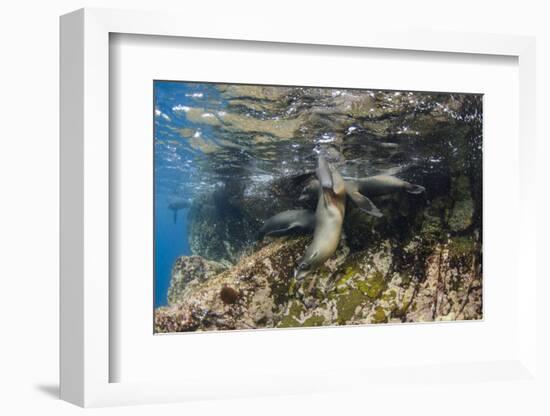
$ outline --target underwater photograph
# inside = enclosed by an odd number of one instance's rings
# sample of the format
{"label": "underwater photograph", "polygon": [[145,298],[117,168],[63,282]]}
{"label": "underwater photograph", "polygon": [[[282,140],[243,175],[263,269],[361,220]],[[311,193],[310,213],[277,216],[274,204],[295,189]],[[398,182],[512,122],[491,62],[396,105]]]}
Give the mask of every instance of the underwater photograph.
{"label": "underwater photograph", "polygon": [[156,80],[153,100],[154,138],[154,333],[188,332],[476,320],[483,319],[482,240],[482,130],[482,94],[207,83]]}

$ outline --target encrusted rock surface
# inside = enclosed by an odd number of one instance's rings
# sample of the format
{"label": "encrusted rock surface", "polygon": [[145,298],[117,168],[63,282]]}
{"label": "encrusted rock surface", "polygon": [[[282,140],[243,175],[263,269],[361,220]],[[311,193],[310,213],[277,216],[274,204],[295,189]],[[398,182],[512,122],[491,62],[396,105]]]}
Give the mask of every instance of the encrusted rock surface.
{"label": "encrusted rock surface", "polygon": [[210,194],[204,195],[193,201],[189,213],[189,243],[193,254],[199,255],[207,259],[214,260],[229,265],[234,264],[255,239],[261,223],[243,211],[241,201],[238,197],[239,191],[222,188]]}
{"label": "encrusted rock surface", "polygon": [[[269,217],[285,210],[300,208],[298,201],[305,183],[312,176],[306,174],[294,176],[279,178],[271,182],[266,189],[246,193],[244,187],[232,184],[221,187],[210,194],[202,195],[192,202],[189,214],[189,239],[191,250],[193,254],[229,265],[235,264],[241,257],[252,249],[264,220]],[[302,204],[307,208],[315,209],[310,200]]]}
{"label": "encrusted rock surface", "polygon": [[171,283],[168,292],[168,303],[172,304],[176,303],[187,286],[193,281],[194,285],[209,278],[221,272],[226,268],[223,264],[216,262],[207,260],[199,256],[182,256],[177,259],[172,269]]}
{"label": "encrusted rock surface", "polygon": [[404,246],[397,246],[388,239],[352,254],[344,239],[337,253],[324,266],[301,282],[296,282],[293,277],[295,266],[311,237],[277,238],[242,259],[234,267],[206,279],[200,277],[190,282],[169,307],[157,309],[155,317],[155,332],[176,332],[202,330],[215,330],[387,323],[482,319],[482,302],[481,275],[478,243],[472,239],[457,237],[437,244],[414,237]]}

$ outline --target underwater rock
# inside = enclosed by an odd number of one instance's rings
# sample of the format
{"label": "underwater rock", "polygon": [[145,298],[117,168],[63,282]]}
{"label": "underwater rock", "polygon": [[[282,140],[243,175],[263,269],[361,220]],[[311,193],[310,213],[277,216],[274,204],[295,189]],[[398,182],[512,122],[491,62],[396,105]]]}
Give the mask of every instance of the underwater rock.
{"label": "underwater rock", "polygon": [[398,243],[387,238],[380,239],[358,251],[351,252],[344,239],[333,257],[298,285],[293,276],[295,267],[312,237],[283,238],[276,239],[245,256],[233,267],[206,279],[195,279],[181,295],[176,304],[155,310],[155,328],[156,332],[238,329],[387,323],[392,322],[412,322],[482,318],[482,302],[481,275],[478,243],[472,239],[461,237],[452,238],[443,243],[437,243],[417,237]]}
{"label": "underwater rock", "polygon": [[165,333],[189,331],[198,329],[200,321],[193,317],[189,308],[184,305],[175,305],[167,307],[162,307],[155,310],[154,319],[154,333]]}
{"label": "underwater rock", "polygon": [[221,290],[220,291],[220,297],[224,303],[225,304],[232,304],[236,303],[241,293],[229,286],[223,286]]}
{"label": "underwater rock", "polygon": [[462,200],[455,203],[452,213],[448,221],[451,230],[456,231],[462,231],[468,228],[472,224],[473,218],[473,212],[474,208],[472,199],[471,198]]}
{"label": "underwater rock", "polygon": [[[308,241],[307,236],[290,240],[284,238],[278,239],[260,248],[249,256],[245,256],[232,268],[202,281],[194,280],[197,284],[190,285],[179,300],[178,304],[167,307],[158,308],[155,312],[155,332],[179,331],[225,329],[242,329],[274,326],[276,319],[275,313],[280,305],[286,305],[294,266]],[[226,286],[240,294],[232,303],[225,302],[221,292]]]}
{"label": "underwater rock", "polygon": [[458,320],[481,319],[482,314],[480,262],[477,256],[476,242],[465,238],[457,237],[457,238],[437,247],[428,257],[426,262],[427,266],[425,279],[417,285],[415,291],[411,296],[413,300],[407,314],[407,321],[416,322],[439,320]]}
{"label": "underwater rock", "polygon": [[199,256],[180,256],[175,262],[172,271],[170,285],[168,292],[168,303],[171,305],[175,303],[180,299],[181,295],[190,282],[196,279],[200,281],[208,279],[208,278],[217,274],[226,269],[226,268],[223,264],[216,262],[207,260]]}
{"label": "underwater rock", "polygon": [[[220,188],[209,194],[204,194],[196,198],[192,203],[188,214],[190,248],[193,254],[228,265],[236,263],[242,254],[250,250],[258,238],[262,226],[267,219],[274,215],[284,211],[300,208],[298,200],[305,183],[313,174],[308,173],[299,175],[282,177],[269,182],[261,189],[234,188],[229,185]],[[306,208],[314,208],[314,204],[307,203],[302,205]]]}
{"label": "underwater rock", "polygon": [[220,189],[212,193],[200,196],[194,200],[189,211],[188,221],[189,225],[189,244],[193,254],[228,265],[234,264],[248,247],[253,243],[262,223],[249,216],[242,208],[240,199],[226,189]]}
{"label": "underwater rock", "polygon": [[473,223],[474,209],[474,203],[470,194],[470,186],[468,177],[462,175],[453,180],[451,191],[454,201],[455,201],[452,207],[452,211],[448,220],[449,227],[454,231],[462,231],[468,228]]}
{"label": "underwater rock", "polygon": [[[482,319],[481,250],[475,216],[479,214],[473,208],[468,177],[457,175],[447,186],[427,186],[429,195],[403,193],[372,198],[385,216],[376,219],[349,203],[345,216],[343,237],[336,253],[317,270],[298,283],[293,276],[298,263],[312,236],[271,238],[262,243],[255,241],[255,235],[268,215],[292,208],[293,200],[310,178],[310,174],[279,178],[270,183],[267,193],[222,193],[198,201],[194,214],[190,214],[191,244],[193,251],[207,258],[221,259],[229,268],[203,278],[190,276],[186,288],[170,306],[156,310],[155,328],[157,332],[391,323]],[[463,232],[469,227],[468,236]]]}

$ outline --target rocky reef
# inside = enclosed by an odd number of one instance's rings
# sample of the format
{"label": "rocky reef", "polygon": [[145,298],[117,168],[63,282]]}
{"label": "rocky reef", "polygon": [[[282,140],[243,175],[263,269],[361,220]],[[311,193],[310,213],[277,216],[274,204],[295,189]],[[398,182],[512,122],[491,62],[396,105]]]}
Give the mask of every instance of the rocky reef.
{"label": "rocky reef", "polygon": [[425,198],[409,195],[396,195],[377,201],[385,215],[380,219],[368,216],[354,207],[348,206],[345,235],[335,255],[298,285],[293,276],[296,265],[311,240],[311,236],[274,238],[262,243],[257,243],[233,265],[228,267],[194,256],[180,258],[174,267],[168,306],[155,310],[155,332],[164,332],[317,326],[482,319],[481,243],[478,229],[464,235],[464,230],[472,228],[473,204],[457,203],[451,198],[439,198],[428,205]]}
{"label": "rocky reef", "polygon": [[[261,192],[246,192],[242,183],[235,183],[228,181],[221,187],[217,188],[214,192],[201,195],[193,201],[189,214],[189,241],[192,252],[207,259],[217,261],[227,265],[235,264],[241,257],[252,249],[264,220],[277,213],[295,207],[304,185],[312,175],[295,175],[274,180]],[[312,200],[303,204],[309,208],[314,207]]]}

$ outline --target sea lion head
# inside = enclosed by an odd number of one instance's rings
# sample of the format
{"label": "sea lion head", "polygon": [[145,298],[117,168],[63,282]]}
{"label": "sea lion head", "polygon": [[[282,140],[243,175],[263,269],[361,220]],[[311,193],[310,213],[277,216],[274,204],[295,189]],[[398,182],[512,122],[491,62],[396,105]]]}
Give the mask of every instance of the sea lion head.
{"label": "sea lion head", "polygon": [[294,278],[298,281],[302,281],[312,270],[311,264],[306,261],[303,258],[298,265],[294,272]]}

